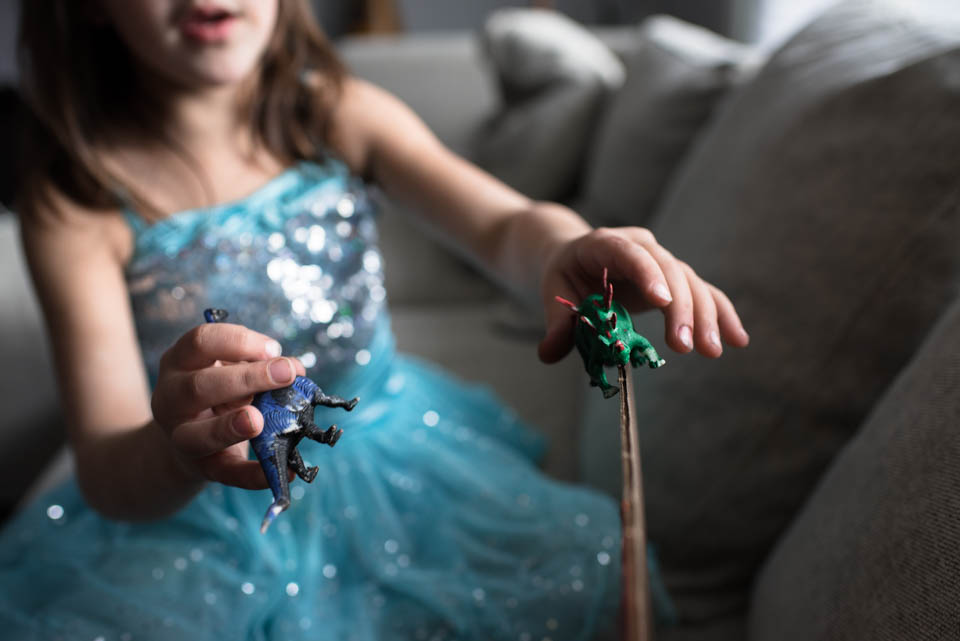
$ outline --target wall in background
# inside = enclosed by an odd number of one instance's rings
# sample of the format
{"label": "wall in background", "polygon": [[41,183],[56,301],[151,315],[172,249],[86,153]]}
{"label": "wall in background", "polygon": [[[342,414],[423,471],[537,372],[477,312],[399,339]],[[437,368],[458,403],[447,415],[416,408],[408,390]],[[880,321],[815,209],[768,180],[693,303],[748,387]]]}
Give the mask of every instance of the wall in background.
{"label": "wall in background", "polygon": [[15,0],[0,0],[0,85],[14,84],[16,80],[15,47],[17,25],[19,21],[19,2]]}

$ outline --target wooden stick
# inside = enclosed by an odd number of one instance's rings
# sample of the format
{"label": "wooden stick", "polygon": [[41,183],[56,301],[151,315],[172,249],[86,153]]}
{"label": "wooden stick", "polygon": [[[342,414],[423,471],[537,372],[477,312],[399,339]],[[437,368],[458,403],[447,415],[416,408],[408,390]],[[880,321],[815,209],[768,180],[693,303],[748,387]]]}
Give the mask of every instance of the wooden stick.
{"label": "wooden stick", "polygon": [[641,459],[632,394],[632,378],[628,366],[618,365],[618,374],[620,393],[620,425],[622,468],[622,491],[621,512],[623,528],[622,554],[623,558],[623,640],[628,641],[653,641],[652,614],[647,563]]}

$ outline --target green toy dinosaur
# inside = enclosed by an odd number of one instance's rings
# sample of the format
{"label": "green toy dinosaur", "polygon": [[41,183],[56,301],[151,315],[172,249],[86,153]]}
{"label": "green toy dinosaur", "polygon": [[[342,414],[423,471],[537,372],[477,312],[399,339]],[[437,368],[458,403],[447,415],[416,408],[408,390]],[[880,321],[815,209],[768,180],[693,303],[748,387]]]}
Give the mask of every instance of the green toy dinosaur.
{"label": "green toy dinosaur", "polygon": [[559,296],[555,299],[569,308],[576,314],[575,343],[590,377],[590,386],[599,386],[605,398],[610,398],[619,391],[618,387],[609,384],[603,366],[631,365],[637,367],[646,363],[652,368],[657,368],[665,364],[649,341],[634,331],[630,315],[622,305],[613,300],[613,284],[608,282],[606,268],[603,277],[603,294],[591,294],[579,306]]}

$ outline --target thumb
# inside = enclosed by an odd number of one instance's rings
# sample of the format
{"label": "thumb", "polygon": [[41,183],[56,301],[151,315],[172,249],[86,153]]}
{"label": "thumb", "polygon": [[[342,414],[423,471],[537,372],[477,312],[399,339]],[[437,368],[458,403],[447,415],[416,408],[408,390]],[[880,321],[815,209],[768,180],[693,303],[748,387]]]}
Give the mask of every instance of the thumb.
{"label": "thumb", "polygon": [[[574,329],[577,317],[569,307],[553,298],[546,303],[546,333],[538,348],[538,356],[542,362],[550,364],[560,361],[571,351],[574,343]],[[576,294],[570,292],[566,292],[561,297],[574,303]]]}

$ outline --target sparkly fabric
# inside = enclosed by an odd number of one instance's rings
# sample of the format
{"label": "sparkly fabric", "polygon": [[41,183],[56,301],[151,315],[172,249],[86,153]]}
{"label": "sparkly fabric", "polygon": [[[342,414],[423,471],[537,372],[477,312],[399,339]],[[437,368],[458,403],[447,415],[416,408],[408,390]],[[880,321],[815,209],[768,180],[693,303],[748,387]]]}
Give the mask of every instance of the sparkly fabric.
{"label": "sparkly fabric", "polygon": [[546,479],[532,465],[544,443],[484,389],[464,385],[426,364],[395,354],[384,301],[383,276],[370,198],[338,162],[292,168],[248,198],[227,206],[181,213],[150,227],[131,216],[137,241],[128,276],[140,339],[151,376],[161,352],[186,329],[201,322],[204,307],[226,306],[234,319],[280,339],[286,354],[299,356],[325,392],[362,398],[354,413],[319,408],[317,425],[339,424],[345,433],[334,449],[305,440],[300,447],[305,460],[321,468],[313,484],[292,484],[292,505],[264,536],[257,530],[271,495],[212,484],[176,516],[149,524],[106,521],[87,507],[72,481],[25,509],[0,535],[0,635],[5,639],[73,639],[113,641],[184,639],[304,640],[595,639],[613,631],[619,595],[620,523],[614,502],[593,492]]}

